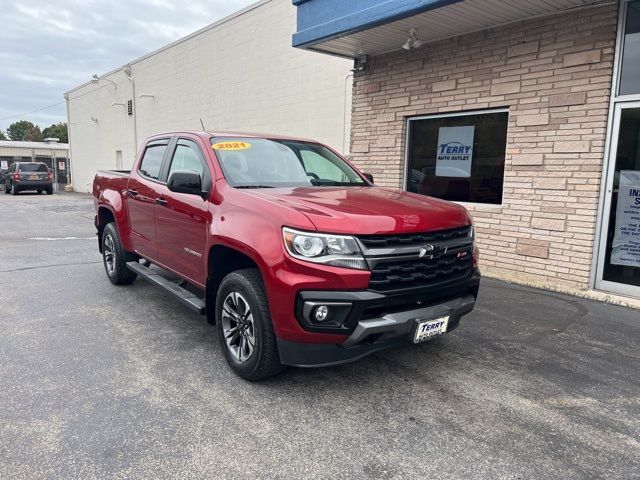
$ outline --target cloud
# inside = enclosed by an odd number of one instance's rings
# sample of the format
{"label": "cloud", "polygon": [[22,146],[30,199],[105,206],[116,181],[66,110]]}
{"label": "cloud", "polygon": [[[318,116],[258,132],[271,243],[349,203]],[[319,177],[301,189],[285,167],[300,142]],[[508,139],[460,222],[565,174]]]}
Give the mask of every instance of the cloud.
{"label": "cloud", "polygon": [[[16,120],[26,119],[45,127],[55,122],[66,120],[63,92],[86,81],[95,73],[102,74],[180,38],[251,4],[255,0],[189,0],[187,7],[171,0],[116,0],[109,2],[98,0],[12,0],[2,3],[2,23],[0,30],[0,131]],[[56,107],[29,114],[21,114],[59,103]]]}

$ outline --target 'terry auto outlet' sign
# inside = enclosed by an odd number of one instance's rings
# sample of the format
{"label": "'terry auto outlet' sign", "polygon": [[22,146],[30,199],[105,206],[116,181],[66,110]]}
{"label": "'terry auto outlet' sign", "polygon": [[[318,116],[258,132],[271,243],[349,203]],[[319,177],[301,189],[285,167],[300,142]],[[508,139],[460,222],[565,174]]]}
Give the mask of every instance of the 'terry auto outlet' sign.
{"label": "'terry auto outlet' sign", "polygon": [[458,127],[440,127],[439,133],[436,162],[436,176],[455,177],[470,177],[473,154],[473,149],[475,126],[460,126]]}

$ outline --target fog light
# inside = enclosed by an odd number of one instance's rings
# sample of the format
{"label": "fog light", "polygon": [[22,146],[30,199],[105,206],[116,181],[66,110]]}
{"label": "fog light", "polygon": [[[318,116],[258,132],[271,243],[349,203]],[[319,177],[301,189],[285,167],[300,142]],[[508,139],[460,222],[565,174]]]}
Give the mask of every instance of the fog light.
{"label": "fog light", "polygon": [[328,317],[329,311],[328,307],[325,305],[321,305],[316,308],[314,313],[315,319],[316,321],[321,322],[325,320]]}

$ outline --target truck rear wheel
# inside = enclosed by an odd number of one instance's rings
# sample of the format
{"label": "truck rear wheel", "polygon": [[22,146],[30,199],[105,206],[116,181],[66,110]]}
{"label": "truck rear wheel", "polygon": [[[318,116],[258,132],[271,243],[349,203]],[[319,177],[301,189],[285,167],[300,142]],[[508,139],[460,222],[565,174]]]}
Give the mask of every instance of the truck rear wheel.
{"label": "truck rear wheel", "polygon": [[116,228],[115,223],[110,223],[105,226],[102,236],[102,245],[103,261],[106,273],[110,281],[115,285],[124,285],[132,283],[137,277],[136,273],[128,269],[126,265],[127,261],[134,261],[137,257],[133,254],[124,251]]}
{"label": "truck rear wheel", "polygon": [[236,374],[248,381],[258,381],[274,375],[282,371],[283,367],[280,363],[276,340],[270,316],[267,299],[259,269],[243,269],[228,274],[222,281],[217,292],[216,305],[216,326],[222,350],[229,365]]}

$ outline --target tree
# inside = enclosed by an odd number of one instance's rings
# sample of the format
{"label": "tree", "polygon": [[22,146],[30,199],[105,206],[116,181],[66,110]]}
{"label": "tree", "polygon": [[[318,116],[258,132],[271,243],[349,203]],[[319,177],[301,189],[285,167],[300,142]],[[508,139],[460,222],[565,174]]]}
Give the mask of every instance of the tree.
{"label": "tree", "polygon": [[7,140],[7,138],[4,133],[5,132],[0,131],[0,140]]}
{"label": "tree", "polygon": [[7,132],[10,139],[16,141],[42,141],[42,134],[39,127],[28,121],[22,120],[9,125]]}
{"label": "tree", "polygon": [[41,131],[39,126],[34,126],[28,130],[27,131],[24,140],[27,141],[38,142],[42,142],[43,138]]}
{"label": "tree", "polygon": [[63,122],[59,122],[48,127],[42,130],[42,135],[43,139],[50,138],[58,138],[61,143],[68,143],[68,135],[67,124]]}

